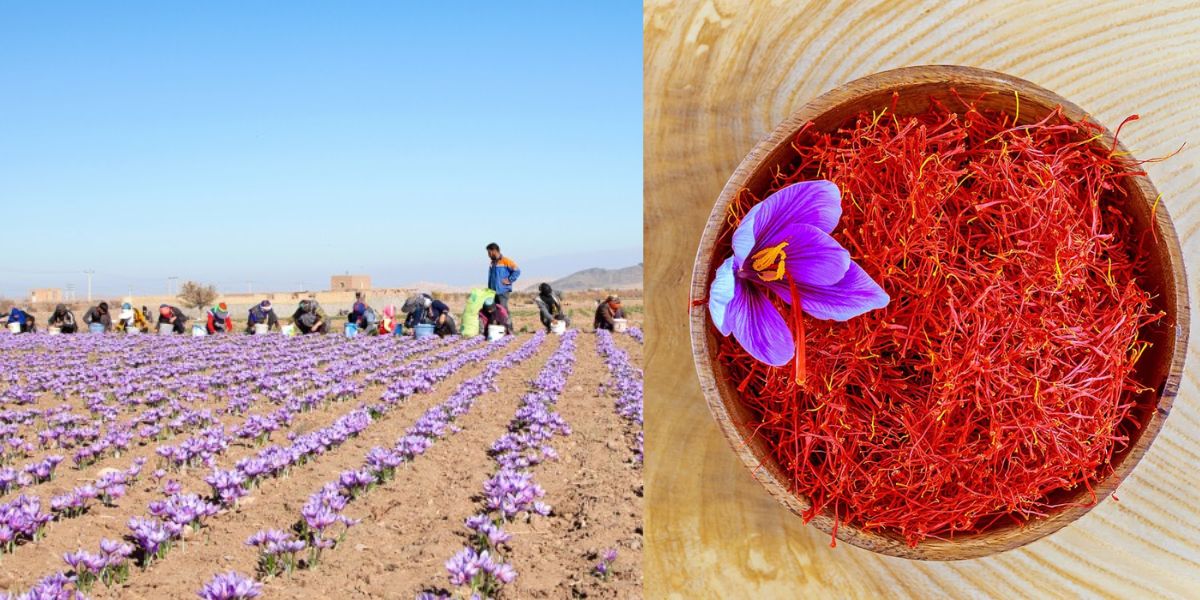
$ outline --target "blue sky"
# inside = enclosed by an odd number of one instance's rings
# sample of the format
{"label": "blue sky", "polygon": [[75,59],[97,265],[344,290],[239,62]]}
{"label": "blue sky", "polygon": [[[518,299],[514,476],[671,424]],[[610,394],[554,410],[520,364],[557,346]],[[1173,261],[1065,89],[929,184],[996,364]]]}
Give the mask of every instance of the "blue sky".
{"label": "blue sky", "polygon": [[211,282],[228,291],[282,289],[327,287],[331,273],[368,272],[379,286],[431,280],[460,285],[485,282],[485,243],[496,240],[533,278],[557,276],[591,266],[618,267],[641,262],[642,237],[641,3],[527,3],[507,11],[492,3],[105,3],[5,3],[0,10],[0,205],[8,218],[0,240],[0,295],[22,297],[31,286],[84,286],[83,269],[94,268],[96,293],[160,293],[168,276]]}

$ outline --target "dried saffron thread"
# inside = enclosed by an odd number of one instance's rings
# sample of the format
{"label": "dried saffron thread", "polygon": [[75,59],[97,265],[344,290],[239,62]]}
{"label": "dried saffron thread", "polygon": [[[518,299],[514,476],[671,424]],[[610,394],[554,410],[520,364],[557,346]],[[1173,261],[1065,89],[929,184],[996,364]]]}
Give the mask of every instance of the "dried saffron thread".
{"label": "dried saffron thread", "polygon": [[[730,338],[720,338],[717,358],[757,420],[749,424],[789,475],[794,491],[812,501],[806,519],[822,514],[867,530],[891,532],[913,545],[928,537],[949,538],[1050,514],[1068,504],[1074,490],[1087,490],[1084,502],[1095,502],[1093,486],[1110,472],[1113,457],[1127,449],[1147,387],[1136,379],[1136,362],[1149,345],[1146,334],[1163,316],[1140,283],[1153,232],[1134,237],[1122,179],[1140,172],[1130,160],[1096,144],[1103,130],[1089,122],[1070,122],[1058,110],[1032,123],[1020,124],[1016,116],[982,109],[965,99],[953,111],[934,99],[928,112],[906,117],[896,115],[896,97],[887,111],[861,115],[834,134],[804,126],[791,143],[799,156],[792,164],[780,165],[766,194],[797,181],[825,178],[835,181],[843,195],[843,218],[833,235],[894,299],[888,307],[842,323],[792,317],[799,357],[794,366],[771,368],[756,362]],[[727,256],[733,228],[760,197],[744,189],[733,201],[714,253]]]}

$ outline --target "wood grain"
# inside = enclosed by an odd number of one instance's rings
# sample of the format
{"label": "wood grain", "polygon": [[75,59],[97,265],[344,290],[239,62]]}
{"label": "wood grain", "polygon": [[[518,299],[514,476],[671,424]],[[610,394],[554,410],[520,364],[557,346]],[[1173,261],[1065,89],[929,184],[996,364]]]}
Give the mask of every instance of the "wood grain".
{"label": "wood grain", "polygon": [[[1200,79],[1200,6],[1193,4],[1096,5],[1092,3],[879,4],[650,2],[645,9],[645,173],[647,260],[647,510],[646,593],[648,597],[847,596],[1004,597],[1196,597],[1200,592],[1200,506],[1193,498],[1200,485],[1200,393],[1200,351],[1194,343],[1173,412],[1149,453],[1119,490],[1120,502],[1106,501],[1076,523],[1029,546],[984,559],[946,563],[922,563],[881,556],[843,544],[830,550],[828,536],[802,523],[773,500],[743,468],[712,421],[698,387],[687,340],[688,282],[703,225],[726,180],[749,150],[792,112],[822,92],[869,73],[915,64],[965,64],[1003,71],[1035,82],[1077,102],[1110,128],[1134,111],[1144,119],[1122,130],[1122,140],[1138,157],[1163,156],[1200,131],[1197,84]],[[1198,176],[1193,166],[1200,153],[1191,147],[1168,161],[1147,166],[1176,224],[1190,272],[1200,269]],[[1197,292],[1194,275],[1188,283],[1193,299]]]}

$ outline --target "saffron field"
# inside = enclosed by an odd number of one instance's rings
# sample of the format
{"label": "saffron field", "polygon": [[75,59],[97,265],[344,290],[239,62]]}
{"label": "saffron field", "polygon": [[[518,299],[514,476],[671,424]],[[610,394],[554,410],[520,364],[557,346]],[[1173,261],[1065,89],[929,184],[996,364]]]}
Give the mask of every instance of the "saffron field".
{"label": "saffron field", "polygon": [[492,597],[503,598],[640,598],[642,538],[642,341],[640,331],[517,335],[494,342],[456,337],[443,339],[245,336],[0,335],[0,598],[41,598],[398,598]]}

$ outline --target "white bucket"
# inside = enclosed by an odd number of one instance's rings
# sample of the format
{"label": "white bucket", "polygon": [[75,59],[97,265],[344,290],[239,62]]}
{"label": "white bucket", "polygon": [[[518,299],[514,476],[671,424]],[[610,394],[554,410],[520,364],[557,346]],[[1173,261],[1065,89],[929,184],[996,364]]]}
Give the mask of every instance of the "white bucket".
{"label": "white bucket", "polygon": [[559,320],[552,322],[551,327],[551,332],[555,334],[562,335],[566,332],[566,321]]}
{"label": "white bucket", "polygon": [[619,333],[628,331],[628,324],[627,319],[622,318],[614,319],[614,331]]}
{"label": "white bucket", "polygon": [[506,327],[501,325],[489,325],[487,329],[487,339],[490,341],[498,340],[504,337],[506,333]]}
{"label": "white bucket", "polygon": [[159,334],[164,335],[168,335],[173,333],[174,329],[174,325],[169,323],[160,323],[158,327]]}
{"label": "white bucket", "polygon": [[295,336],[295,325],[291,324],[283,325],[281,329],[283,335],[288,337]]}
{"label": "white bucket", "polygon": [[61,328],[57,327],[49,327],[48,330],[49,335],[60,335],[61,333]]}
{"label": "white bucket", "polygon": [[125,333],[128,335],[136,335],[141,333],[141,330],[136,326],[130,323],[126,328]]}
{"label": "white bucket", "polygon": [[203,337],[207,335],[207,330],[205,325],[199,324],[198,323],[193,325],[192,330],[192,337]]}
{"label": "white bucket", "polygon": [[269,324],[265,323],[258,323],[254,325],[254,335],[265,335],[269,333]]}

